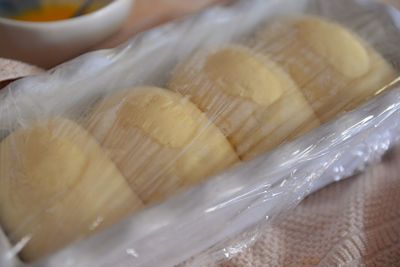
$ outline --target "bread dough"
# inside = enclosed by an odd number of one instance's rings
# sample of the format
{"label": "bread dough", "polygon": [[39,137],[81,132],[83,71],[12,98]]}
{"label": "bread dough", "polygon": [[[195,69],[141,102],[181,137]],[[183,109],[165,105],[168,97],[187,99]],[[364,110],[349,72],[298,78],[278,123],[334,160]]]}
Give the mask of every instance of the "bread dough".
{"label": "bread dough", "polygon": [[363,41],[350,31],[335,23],[316,17],[310,17],[283,18],[269,23],[258,35],[258,39],[253,46],[267,54],[286,69],[304,93],[321,121],[326,122],[337,116],[341,112],[353,109],[370,98],[395,79],[396,74],[392,67],[375,51]]}
{"label": "bread dough", "polygon": [[169,88],[189,97],[222,131],[228,138],[235,148],[239,156],[246,160],[250,159],[274,148],[286,140],[302,134],[319,125],[318,121],[308,103],[291,78],[272,61],[265,56],[255,53],[244,47],[236,45],[232,45],[210,51],[202,51],[177,68],[169,83]]}
{"label": "bread dough", "polygon": [[96,137],[127,179],[133,189],[145,203],[151,203],[162,200],[183,186],[195,184],[208,176],[226,168],[239,160],[237,156],[229,143],[224,136],[193,103],[180,95],[164,89],[153,87],[137,87],[118,93],[107,98],[95,107],[86,127]]}
{"label": "bread dough", "polygon": [[24,261],[33,261],[63,247],[73,241],[85,237],[118,221],[132,212],[142,207],[142,203],[133,192],[114,164],[106,157],[98,143],[83,129],[71,121],[64,119],[56,118],[23,129],[19,129],[4,139],[0,145],[1,158],[0,165],[0,223],[13,244],[20,242],[29,241],[19,254]]}

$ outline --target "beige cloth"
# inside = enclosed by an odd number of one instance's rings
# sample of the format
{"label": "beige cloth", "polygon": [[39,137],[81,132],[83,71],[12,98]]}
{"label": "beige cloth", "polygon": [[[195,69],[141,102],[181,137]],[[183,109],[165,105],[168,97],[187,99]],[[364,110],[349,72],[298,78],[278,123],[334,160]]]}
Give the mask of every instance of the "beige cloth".
{"label": "beige cloth", "polygon": [[43,70],[35,66],[30,65],[25,63],[13,60],[2,58],[0,58],[0,88],[4,87],[5,86],[10,82],[19,78],[31,75],[39,74],[39,73],[43,72]]}
{"label": "beige cloth", "polygon": [[221,265],[221,267],[295,266],[400,266],[400,146],[386,156],[383,162],[367,169],[365,173],[332,185],[317,192],[307,198],[283,220],[267,227],[260,238],[252,248],[233,259]]}

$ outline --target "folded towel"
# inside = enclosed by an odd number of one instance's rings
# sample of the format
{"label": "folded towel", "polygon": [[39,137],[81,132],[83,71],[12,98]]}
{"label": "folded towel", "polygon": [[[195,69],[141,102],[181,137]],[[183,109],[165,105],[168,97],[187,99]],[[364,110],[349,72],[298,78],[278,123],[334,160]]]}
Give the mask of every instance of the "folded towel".
{"label": "folded towel", "polygon": [[0,88],[4,87],[9,82],[22,77],[41,73],[43,70],[35,66],[31,65],[21,62],[13,60],[2,58],[0,58]]}
{"label": "folded towel", "polygon": [[400,147],[397,147],[384,158],[383,162],[371,167],[362,174],[332,185],[317,192],[307,198],[295,209],[282,219],[264,229],[260,239],[255,243],[253,247],[220,266],[225,267],[292,266],[400,266]]}

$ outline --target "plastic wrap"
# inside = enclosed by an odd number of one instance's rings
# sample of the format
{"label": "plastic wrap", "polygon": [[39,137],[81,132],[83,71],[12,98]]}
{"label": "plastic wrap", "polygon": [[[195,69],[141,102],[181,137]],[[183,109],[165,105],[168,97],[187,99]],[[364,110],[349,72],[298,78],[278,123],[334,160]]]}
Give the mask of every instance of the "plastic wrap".
{"label": "plastic wrap", "polygon": [[[41,75],[12,83],[0,93],[1,160],[0,195],[0,221],[4,234],[0,232],[0,263],[5,266],[165,266],[176,265],[199,253],[207,251],[207,255],[228,257],[246,246],[253,229],[293,207],[311,192],[363,169],[366,164],[374,162],[397,141],[400,129],[399,121],[400,93],[396,80],[396,72],[378,54],[382,55],[395,68],[400,59],[399,14],[395,9],[369,1],[288,0],[252,1],[234,1],[230,6],[212,8],[204,13],[145,32],[119,48],[89,53]],[[314,31],[306,31],[304,39],[286,34],[285,23],[267,28],[283,18],[294,18],[301,14],[318,15],[338,22],[357,35],[341,31],[332,35],[334,43],[350,37],[344,44],[355,42],[345,54],[338,53],[332,42],[313,42],[300,53],[291,54],[290,45],[301,46],[296,40],[314,40]],[[216,63],[203,62],[205,57],[227,47],[233,49],[216,56]],[[235,245],[221,250],[229,239],[244,232],[249,238],[235,240]],[[367,88],[365,82],[376,85],[365,95],[351,95],[358,88]],[[277,38],[287,45],[277,46],[265,36]],[[372,78],[381,70],[386,77],[378,82]],[[268,87],[268,94],[257,91],[260,84]],[[320,35],[325,37],[326,27],[321,25]],[[326,87],[328,98],[318,93]],[[292,64],[305,61],[302,69]],[[301,78],[311,76],[312,80],[301,82]],[[372,100],[352,111],[354,107],[368,100]],[[317,93],[310,97],[303,90]],[[260,75],[255,83],[251,75]],[[212,73],[203,77],[202,70]],[[195,95],[203,90],[207,95]],[[230,102],[232,95],[239,100]],[[155,86],[173,89],[168,91]],[[371,70],[371,75],[361,76]]]}

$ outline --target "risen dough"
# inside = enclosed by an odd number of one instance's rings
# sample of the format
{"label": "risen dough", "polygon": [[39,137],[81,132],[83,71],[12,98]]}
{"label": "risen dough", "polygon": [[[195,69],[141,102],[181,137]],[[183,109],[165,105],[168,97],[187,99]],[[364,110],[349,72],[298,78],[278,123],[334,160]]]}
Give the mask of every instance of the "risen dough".
{"label": "risen dough", "polygon": [[250,159],[262,153],[275,147],[285,141],[301,134],[319,125],[310,106],[291,78],[272,61],[266,57],[255,53],[241,46],[230,46],[206,53],[201,52],[177,68],[168,86],[172,90],[188,96],[219,127],[232,143],[240,157],[244,159]]}
{"label": "risen dough", "polygon": [[315,17],[297,17],[277,20],[269,23],[265,29],[260,32],[255,46],[268,54],[276,61],[286,68],[304,93],[322,122],[329,121],[340,112],[353,109],[373,96],[396,77],[395,71],[379,54],[354,34],[338,24]]}
{"label": "risen dough", "polygon": [[20,254],[25,261],[33,261],[62,247],[73,241],[87,236],[100,229],[113,224],[133,211],[141,207],[142,203],[132,191],[113,163],[107,158],[98,144],[85,130],[69,120],[56,118],[27,128],[17,130],[1,142],[0,149],[1,156],[0,167],[0,223],[13,243],[28,241]]}
{"label": "risen dough", "polygon": [[133,189],[146,204],[161,200],[182,186],[193,184],[235,163],[238,159],[232,147],[223,135],[192,102],[180,95],[164,89],[152,87],[137,87],[117,94],[107,98],[94,109],[87,126],[91,133],[96,137],[127,179]]}

